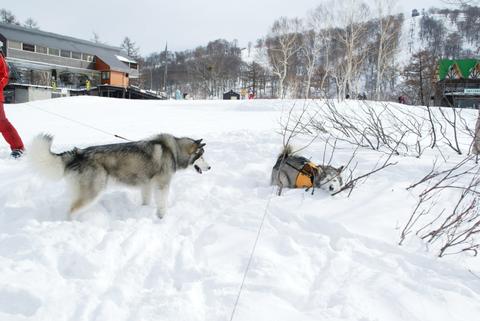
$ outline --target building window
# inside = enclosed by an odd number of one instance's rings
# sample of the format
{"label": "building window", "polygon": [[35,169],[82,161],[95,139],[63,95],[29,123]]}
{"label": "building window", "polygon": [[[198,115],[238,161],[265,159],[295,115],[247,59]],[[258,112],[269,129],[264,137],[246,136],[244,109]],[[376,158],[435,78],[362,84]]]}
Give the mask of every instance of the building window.
{"label": "building window", "polygon": [[47,54],[48,49],[47,48],[47,47],[40,46],[36,45],[35,48],[35,52],[43,54]]}
{"label": "building window", "polygon": [[72,57],[71,56],[71,51],[65,50],[60,50],[60,56],[68,58]]}
{"label": "building window", "polygon": [[13,41],[8,40],[8,47],[11,49],[16,49],[21,50],[22,48],[22,44],[21,42]]}
{"label": "building window", "polygon": [[81,59],[81,53],[76,52],[72,52],[71,58],[72,57],[74,59]]}
{"label": "building window", "polygon": [[48,54],[54,56],[59,56],[60,54],[59,50],[57,49],[52,48],[48,48]]}
{"label": "building window", "polygon": [[109,80],[110,78],[110,72],[106,71],[103,71],[101,74],[101,79],[104,80]]}
{"label": "building window", "polygon": [[28,51],[35,52],[35,46],[31,44],[23,43],[22,48],[24,51]]}
{"label": "building window", "polygon": [[130,68],[133,69],[137,70],[138,68],[138,64],[136,63],[130,63]]}
{"label": "building window", "polygon": [[49,86],[51,82],[50,73],[49,71],[39,70],[31,70],[30,73],[31,73],[30,78],[31,76],[31,84],[36,85],[45,86]]}
{"label": "building window", "polygon": [[93,61],[93,57],[92,55],[83,53],[82,56],[82,60],[86,61],[91,62]]}

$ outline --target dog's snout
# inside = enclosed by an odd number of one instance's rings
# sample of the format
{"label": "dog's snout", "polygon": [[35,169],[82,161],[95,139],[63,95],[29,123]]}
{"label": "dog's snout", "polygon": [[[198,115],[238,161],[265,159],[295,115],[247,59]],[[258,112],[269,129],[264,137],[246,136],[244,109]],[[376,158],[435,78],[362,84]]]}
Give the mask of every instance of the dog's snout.
{"label": "dog's snout", "polygon": [[329,187],[330,192],[331,191],[335,190],[334,189],[334,188],[331,184]]}

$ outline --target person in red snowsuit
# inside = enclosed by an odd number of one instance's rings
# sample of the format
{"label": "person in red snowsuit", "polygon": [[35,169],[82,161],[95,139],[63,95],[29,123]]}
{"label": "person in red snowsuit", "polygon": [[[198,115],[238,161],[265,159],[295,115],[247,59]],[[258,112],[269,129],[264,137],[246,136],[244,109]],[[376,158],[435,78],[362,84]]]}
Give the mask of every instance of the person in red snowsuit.
{"label": "person in red snowsuit", "polygon": [[21,156],[24,150],[24,146],[22,141],[19,135],[16,130],[6,117],[4,109],[4,88],[7,84],[9,80],[9,73],[8,66],[5,60],[4,54],[2,49],[0,46],[0,131],[12,150],[11,155],[12,157],[17,158]]}

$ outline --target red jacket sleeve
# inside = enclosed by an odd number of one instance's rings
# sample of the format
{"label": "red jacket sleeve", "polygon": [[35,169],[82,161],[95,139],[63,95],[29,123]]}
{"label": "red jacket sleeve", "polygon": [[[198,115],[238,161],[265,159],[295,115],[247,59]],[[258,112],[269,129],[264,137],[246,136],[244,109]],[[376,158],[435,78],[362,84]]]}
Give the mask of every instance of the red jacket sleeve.
{"label": "red jacket sleeve", "polygon": [[8,65],[3,56],[2,58],[0,54],[0,88],[3,89],[7,84],[9,80],[8,74],[9,75]]}

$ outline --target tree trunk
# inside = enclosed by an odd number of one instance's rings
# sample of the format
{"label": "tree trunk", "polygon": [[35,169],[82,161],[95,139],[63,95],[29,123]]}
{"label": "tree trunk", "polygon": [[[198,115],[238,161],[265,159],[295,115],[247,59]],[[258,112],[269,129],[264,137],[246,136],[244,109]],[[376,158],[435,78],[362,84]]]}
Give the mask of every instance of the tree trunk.
{"label": "tree trunk", "polygon": [[479,111],[476,123],[474,140],[473,141],[472,152],[473,154],[478,155],[480,154],[480,108]]}
{"label": "tree trunk", "polygon": [[305,98],[308,99],[310,98],[310,89],[311,85],[312,73],[310,72],[308,72],[307,76],[306,87]]}

